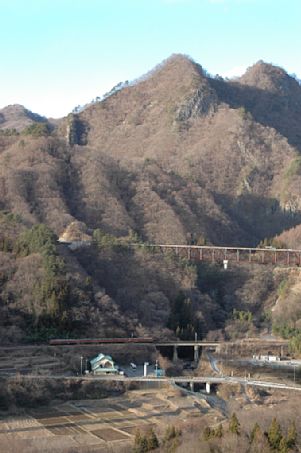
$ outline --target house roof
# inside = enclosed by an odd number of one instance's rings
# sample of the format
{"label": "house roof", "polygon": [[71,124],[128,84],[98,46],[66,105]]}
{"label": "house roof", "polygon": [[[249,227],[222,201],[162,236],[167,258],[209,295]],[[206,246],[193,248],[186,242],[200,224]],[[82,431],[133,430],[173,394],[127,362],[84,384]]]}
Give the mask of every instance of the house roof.
{"label": "house roof", "polygon": [[104,360],[111,361],[109,362],[115,363],[110,355],[104,355],[103,353],[99,353],[97,356],[90,360],[90,363],[92,367],[96,365],[99,362]]}

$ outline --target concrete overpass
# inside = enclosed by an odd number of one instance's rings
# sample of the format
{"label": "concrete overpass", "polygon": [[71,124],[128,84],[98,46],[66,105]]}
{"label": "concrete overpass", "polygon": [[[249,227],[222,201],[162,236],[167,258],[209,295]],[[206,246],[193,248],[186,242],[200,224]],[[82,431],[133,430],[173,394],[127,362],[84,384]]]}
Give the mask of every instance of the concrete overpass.
{"label": "concrete overpass", "polygon": [[194,354],[194,361],[197,363],[199,360],[199,348],[202,347],[208,347],[215,348],[220,344],[219,342],[199,341],[168,341],[164,342],[158,342],[154,343],[155,347],[158,349],[166,347],[172,347],[173,349],[173,360],[174,362],[178,360],[178,348],[181,347],[186,347],[193,348]]}

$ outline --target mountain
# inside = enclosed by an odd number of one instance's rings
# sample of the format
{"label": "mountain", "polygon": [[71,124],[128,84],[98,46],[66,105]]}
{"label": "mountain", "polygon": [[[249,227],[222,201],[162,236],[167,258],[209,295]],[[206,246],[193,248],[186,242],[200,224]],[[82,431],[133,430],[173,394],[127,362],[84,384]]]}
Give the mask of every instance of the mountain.
{"label": "mountain", "polygon": [[[185,242],[188,235],[201,236],[216,244],[228,244],[255,245],[265,237],[273,236],[299,223],[300,199],[298,185],[298,138],[301,113],[301,88],[297,81],[278,68],[259,62],[249,69],[242,78],[234,82],[210,78],[200,66],[181,54],[168,59],[139,81],[116,92],[102,101],[91,105],[79,114],[72,114],[60,121],[52,134],[31,135],[2,138],[0,165],[2,188],[2,207],[20,213],[29,223],[46,222],[58,235],[74,220],[82,221],[90,228],[101,228],[108,233],[123,236],[132,228],[145,240],[160,242]],[[31,121],[25,109],[21,116]],[[284,99],[288,106],[279,105],[279,99]],[[8,159],[11,165],[4,164]]]}
{"label": "mountain", "polygon": [[301,100],[300,83],[294,77],[290,76],[281,68],[260,61],[249,68],[243,76],[234,81],[230,81],[226,83],[212,80],[213,85],[219,94],[219,98],[235,108],[242,107],[249,111],[257,122],[275,129],[285,137],[286,137],[289,143],[301,151],[300,117],[301,113]]}
{"label": "mountain", "polygon": [[0,130],[7,129],[15,129],[18,131],[20,131],[31,124],[35,122],[46,122],[47,120],[46,118],[32,112],[21,105],[16,104],[14,105],[10,105],[0,110]]}
{"label": "mountain", "polygon": [[[254,64],[241,78],[231,81],[209,76],[201,66],[183,55],[173,55],[144,77],[113,92],[103,100],[90,105],[77,114],[73,113],[53,124],[19,106],[10,106],[1,110],[0,157],[0,207],[3,213],[2,241],[4,245],[1,257],[6,276],[2,283],[1,296],[11,317],[13,312],[23,333],[29,325],[41,325],[49,329],[55,319],[67,319],[80,330],[90,328],[99,334],[111,331],[122,333],[137,329],[142,333],[156,325],[161,332],[172,324],[170,316],[182,291],[198,314],[197,321],[204,331],[222,328],[236,305],[248,307],[246,295],[241,296],[241,289],[221,284],[222,298],[213,295],[214,279],[204,289],[199,272],[206,274],[206,269],[185,268],[179,263],[136,251],[132,255],[124,251],[124,242],[135,240],[162,243],[208,242],[218,245],[255,245],[266,238],[278,237],[300,248],[301,203],[300,192],[301,163],[300,154],[301,88],[298,82],[281,68],[261,62]],[[51,244],[46,262],[44,247],[51,235],[43,230],[45,244],[40,245],[41,231],[34,228],[43,223],[60,237],[80,226],[80,237],[92,238],[95,247],[82,247],[71,253],[64,245]],[[39,287],[44,288],[49,275],[53,281],[46,294],[39,290],[34,303],[30,304],[30,298],[35,286],[34,276],[41,263],[44,270],[40,276]],[[252,287],[249,280],[259,281],[260,276],[248,271],[238,279],[242,286]],[[257,310],[261,310],[266,299],[271,304],[266,288],[261,290]],[[53,270],[59,268],[58,256],[65,261],[62,277]],[[17,227],[9,216],[18,216]],[[60,325],[61,329],[71,328],[67,322]],[[49,267],[49,259],[57,264]],[[144,316],[149,306],[149,317]]]}
{"label": "mountain", "polygon": [[[295,124],[299,124],[301,113],[295,110],[291,132],[286,135],[280,134],[276,124],[268,128],[264,118],[257,118],[248,106],[249,86],[245,95],[245,103],[241,102],[235,88],[245,89],[245,83],[233,83],[208,78],[200,66],[182,56],[173,56],[155,70],[150,76],[133,86],[125,88],[102,102],[91,106],[79,115],[78,120],[82,122],[87,146],[84,159],[82,152],[75,150],[72,157],[74,162],[81,160],[77,167],[81,186],[89,202],[85,206],[85,212],[79,210],[77,214],[83,220],[88,217],[88,223],[118,234],[123,232],[117,229],[122,225],[138,230],[144,239],[169,242],[185,242],[187,232],[205,236],[210,241],[217,244],[227,243],[256,244],[265,236],[271,236],[299,222],[299,218],[293,218],[291,210],[298,216],[296,202],[298,195],[292,200],[292,194],[287,195],[282,187],[287,168],[298,155],[298,150],[288,143]],[[103,163],[99,161],[101,154],[117,162],[119,169],[113,170],[114,175],[120,173],[114,184],[114,212],[119,221],[112,221],[111,203],[99,203],[105,191],[102,185],[95,187],[95,177],[90,181],[89,175],[93,172],[102,173]],[[294,79],[286,76],[300,96],[301,88]],[[228,90],[232,97],[227,104],[224,93]],[[291,100],[296,99],[296,94],[292,91]],[[166,224],[169,230],[165,235]]]}

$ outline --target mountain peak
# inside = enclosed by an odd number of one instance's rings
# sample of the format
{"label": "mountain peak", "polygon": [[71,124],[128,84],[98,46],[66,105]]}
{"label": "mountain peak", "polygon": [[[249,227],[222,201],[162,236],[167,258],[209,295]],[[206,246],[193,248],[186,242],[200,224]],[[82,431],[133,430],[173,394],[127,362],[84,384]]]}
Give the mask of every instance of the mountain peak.
{"label": "mountain peak", "polygon": [[36,113],[34,113],[27,109],[23,105],[17,104],[13,104],[7,106],[0,110],[0,129],[15,129],[19,131],[23,129],[27,126],[33,122],[45,122],[46,118],[43,117]]}
{"label": "mountain peak", "polygon": [[182,54],[172,54],[171,56],[164,60],[152,70],[150,71],[149,75],[155,75],[171,73],[175,75],[181,76],[185,74],[194,74],[198,77],[203,76],[203,71],[201,66],[194,62],[192,58],[186,55]]}
{"label": "mountain peak", "polygon": [[286,71],[282,68],[278,66],[273,65],[260,60],[252,66],[248,68],[246,72],[243,76],[239,78],[239,82],[245,85],[253,86],[260,89],[280,94],[287,95],[290,93],[293,86],[298,84],[294,78],[288,75]]}

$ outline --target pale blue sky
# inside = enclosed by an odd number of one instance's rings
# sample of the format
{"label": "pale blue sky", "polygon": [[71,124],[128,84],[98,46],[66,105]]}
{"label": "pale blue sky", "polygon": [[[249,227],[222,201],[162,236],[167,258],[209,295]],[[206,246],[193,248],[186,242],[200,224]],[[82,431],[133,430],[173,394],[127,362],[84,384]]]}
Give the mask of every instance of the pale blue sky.
{"label": "pale blue sky", "polygon": [[301,0],[25,0],[0,0],[0,44],[1,66],[0,79],[2,91],[0,108],[13,103],[19,103],[34,111],[47,116],[59,117],[68,114],[76,104],[83,104],[107,91],[120,81],[136,79],[173,53],[186,53],[211,73],[227,76],[236,75],[260,59],[282,66],[290,73],[295,73],[301,78],[301,61],[300,57],[301,39],[300,25],[301,21]]}

